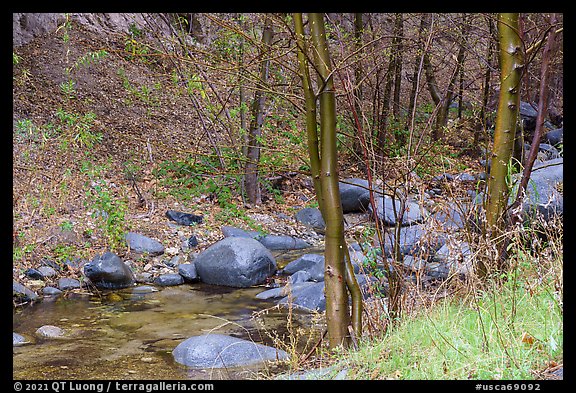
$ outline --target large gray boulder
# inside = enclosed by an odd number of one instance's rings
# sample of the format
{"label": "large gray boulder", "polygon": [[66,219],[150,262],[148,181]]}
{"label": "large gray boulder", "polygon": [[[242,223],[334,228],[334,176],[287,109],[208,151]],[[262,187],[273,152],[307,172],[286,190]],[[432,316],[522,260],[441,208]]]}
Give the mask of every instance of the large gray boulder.
{"label": "large gray boulder", "polygon": [[298,271],[304,270],[308,270],[318,264],[324,265],[324,255],[320,254],[306,254],[287,264],[282,271],[283,273],[288,274],[293,274]]}
{"label": "large gray boulder", "polygon": [[269,277],[276,273],[277,267],[275,259],[268,249],[255,239],[240,237],[227,237],[209,247],[197,256],[194,262],[201,281],[210,284],[234,287],[248,287],[262,283]]}
{"label": "large gray boulder", "polygon": [[310,244],[303,240],[295,237],[283,235],[267,235],[258,239],[257,240],[263,245],[270,250],[287,250],[304,249],[310,247]]}
{"label": "large gray boulder", "polygon": [[221,334],[208,334],[206,335],[194,336],[189,338],[181,343],[174,349],[172,353],[176,362],[192,368],[223,368],[249,366],[269,361],[284,360],[290,357],[285,351],[246,340]]}
{"label": "large gray boulder", "polygon": [[304,208],[296,213],[295,218],[298,222],[310,227],[316,231],[320,233],[324,233],[325,229],[325,223],[321,213],[319,209],[315,208]]}
{"label": "large gray boulder", "polygon": [[89,280],[98,288],[105,289],[118,289],[133,286],[136,281],[134,274],[130,268],[115,253],[107,252],[101,256],[97,256],[90,262],[84,265],[84,273]]}
{"label": "large gray boulder", "polygon": [[367,180],[355,178],[350,178],[339,182],[339,186],[341,202],[344,213],[355,212],[361,212],[366,211],[370,202],[369,189],[368,191],[369,183]]}
{"label": "large gray boulder", "polygon": [[[553,215],[563,215],[563,195],[558,189],[560,183],[563,183],[563,158],[557,158],[557,159],[546,161],[542,164],[534,165],[526,190],[526,194],[523,205],[524,211],[524,218],[529,219],[533,218],[538,214],[542,216],[545,220],[549,220]],[[516,182],[512,189],[511,193],[510,204],[514,200],[518,189],[518,185],[521,174],[517,174],[514,178]]]}
{"label": "large gray boulder", "polygon": [[563,127],[562,127],[550,131],[545,134],[542,139],[542,141],[554,146],[558,145],[563,142]]}
{"label": "large gray boulder", "polygon": [[[400,217],[401,211],[401,202],[397,199],[393,199],[388,196],[376,198],[377,217],[387,226],[394,226]],[[422,206],[408,198],[405,205],[405,209],[402,215],[402,226],[411,225],[422,221],[428,214],[427,210]],[[373,214],[371,206],[369,206],[370,213]]]}

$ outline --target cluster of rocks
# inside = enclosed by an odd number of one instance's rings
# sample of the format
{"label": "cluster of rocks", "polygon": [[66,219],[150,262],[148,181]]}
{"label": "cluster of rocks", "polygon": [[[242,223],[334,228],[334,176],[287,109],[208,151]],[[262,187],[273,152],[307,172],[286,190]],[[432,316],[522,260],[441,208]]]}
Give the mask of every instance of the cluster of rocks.
{"label": "cluster of rocks", "polygon": [[[231,227],[221,228],[225,237],[197,255],[191,263],[173,264],[173,268],[178,272],[158,275],[152,282],[157,286],[179,285],[184,283],[201,281],[209,284],[233,287],[248,287],[264,283],[268,278],[277,273],[277,265],[271,250],[296,249],[310,246],[296,237],[271,235],[265,236]],[[220,334],[208,334],[191,337],[179,344],[173,351],[174,359],[178,362],[193,368],[225,368],[249,365],[271,360],[286,360],[289,355],[284,351],[247,340]],[[129,264],[112,252],[105,252],[92,260],[78,262],[75,266],[81,269],[83,283],[105,290],[114,290],[133,286],[140,281],[139,274],[134,272]],[[135,233],[127,233],[126,239],[130,248],[133,252],[155,256],[162,255],[166,251],[161,243],[151,238]],[[44,326],[37,331],[36,336],[42,339],[53,339],[65,337],[65,333],[57,326]],[[38,295],[28,288],[14,281],[14,294],[32,300],[38,299]],[[54,268],[47,269],[42,266],[28,273],[39,279],[58,274]],[[13,342],[15,346],[31,343],[23,336],[13,331]],[[78,286],[55,288],[60,294],[62,290],[81,287],[80,281]],[[139,286],[146,294],[149,290],[147,286]],[[48,287],[44,287],[44,295],[48,294]]]}
{"label": "cluster of rocks", "polygon": [[33,337],[29,338],[15,332],[13,332],[13,346],[19,346],[32,343],[36,340],[59,339],[63,339],[69,336],[68,332],[61,328],[57,326],[51,325],[43,325],[36,330]]}
{"label": "cluster of rocks", "polygon": [[[521,101],[519,111],[520,118],[524,132],[528,134],[533,133],[536,127],[536,123],[538,112],[538,106],[537,104]],[[549,119],[544,120],[544,126],[546,129],[553,130],[550,139],[545,135],[544,140],[553,145],[561,142],[563,131],[563,116],[553,112],[549,108]]]}
{"label": "cluster of rocks", "polygon": [[[309,311],[324,311],[326,307],[326,300],[324,294],[324,254],[311,254],[303,255],[285,266],[279,273],[288,277],[285,286],[265,290],[255,296],[261,300],[278,299],[277,304]],[[369,296],[375,291],[369,291],[367,287],[369,284],[381,291],[381,295],[385,295],[387,286],[386,281],[382,282],[369,272],[365,267],[366,258],[362,252],[352,249],[350,255],[356,278],[365,297]]]}
{"label": "cluster of rocks", "polygon": [[[235,287],[247,287],[260,284],[276,273],[277,265],[270,251],[302,249],[310,247],[309,243],[297,237],[281,235],[262,235],[257,232],[226,226],[221,228],[224,238],[197,255],[191,262],[186,262],[186,257],[181,254],[179,248],[166,248],[159,241],[144,235],[132,232],[126,233],[125,238],[132,253],[147,256],[154,264],[149,263],[144,267],[144,271],[133,272],[131,260],[124,261],[116,254],[109,252],[97,256],[91,261],[78,259],[66,261],[64,268],[75,272],[81,279],[63,277],[58,279],[55,286],[45,284],[63,273],[63,267],[49,260],[43,260],[37,269],[28,269],[25,273],[30,280],[28,286],[36,285],[42,288],[42,295],[53,298],[65,291],[92,285],[99,289],[115,290],[132,286],[137,282],[148,282],[160,286],[168,286],[201,281],[205,283]],[[38,300],[39,296],[35,291],[13,280],[13,296],[23,302]],[[192,225],[201,221],[203,217],[169,210],[165,215],[179,225]],[[188,251],[199,244],[193,235],[186,243],[186,247],[181,247],[183,251]],[[148,273],[155,266],[160,266],[159,274]],[[169,260],[160,260],[161,256],[172,256]],[[191,259],[196,255],[191,253],[187,256]]]}
{"label": "cluster of rocks", "polygon": [[[61,277],[56,287],[44,286],[43,295],[53,295],[88,283],[100,289],[119,289],[133,286],[138,282],[151,282],[158,286],[177,285],[196,282],[240,288],[268,283],[273,275],[286,276],[286,285],[265,290],[255,296],[262,300],[274,299],[279,304],[307,310],[324,311],[326,306],[324,291],[324,255],[311,253],[305,254],[279,270],[271,250],[306,250],[311,244],[298,237],[283,235],[267,235],[232,227],[221,227],[224,238],[197,254],[192,261],[181,263],[177,250],[170,253],[174,257],[165,265],[174,271],[154,276],[132,271],[131,265],[112,252],[97,256],[91,261],[67,261],[68,267],[81,273],[82,281]],[[409,196],[403,201],[384,194],[380,188],[374,192],[376,211],[372,211],[368,181],[361,179],[347,179],[340,182],[342,206],[345,213],[363,213],[384,224],[383,245],[376,238],[369,258],[355,247],[350,252],[354,273],[366,297],[377,287],[384,296],[388,287],[383,274],[374,274],[374,269],[383,271],[385,258],[392,258],[396,235],[405,271],[443,280],[451,274],[467,274],[472,267],[473,251],[467,241],[462,241],[458,233],[474,225],[481,193],[470,199],[445,203],[443,209],[436,209],[430,199],[435,193],[429,193],[427,206],[419,199]],[[287,359],[288,355],[280,350],[235,337],[214,334],[189,337],[175,348],[173,354],[176,361],[189,367],[210,368],[243,366],[269,360]],[[557,185],[563,181],[563,160],[560,156],[546,161],[534,167],[527,193],[525,212],[529,217],[535,210],[546,218],[563,213],[563,196]],[[164,255],[167,251],[161,243],[151,238],[132,232],[125,235],[131,251],[155,257]],[[322,233],[326,226],[318,209],[305,208],[295,214],[296,221]],[[57,267],[46,263],[36,269],[30,269],[26,273],[31,279],[42,280],[57,276]],[[201,217],[170,211],[165,215],[182,226],[200,222]],[[442,174],[435,181],[439,183],[453,181],[476,182],[479,177],[467,174]],[[14,280],[13,294],[25,300],[35,300],[39,295]],[[14,332],[14,344],[19,345],[28,341]],[[187,245],[198,244],[190,238]],[[399,223],[398,233],[392,229]]]}
{"label": "cluster of rocks", "polygon": [[[400,221],[398,246],[404,268],[411,273],[423,274],[426,278],[443,279],[454,273],[464,275],[468,274],[472,269],[473,251],[463,235],[466,231],[479,229],[479,222],[483,206],[484,192],[477,193],[474,188],[478,186],[478,181],[486,180],[486,173],[476,175],[467,173],[454,174],[444,173],[435,177],[432,181],[433,186],[424,194],[424,198],[408,196],[402,200],[384,194],[381,188],[374,190],[376,213],[371,210],[368,181],[360,179],[345,179],[340,184],[343,210],[347,213],[356,212],[367,212],[371,219],[380,220],[383,226],[383,240],[375,238],[373,245],[377,254],[380,254],[379,264],[384,265],[384,258],[389,258],[388,262],[392,262],[393,248],[396,242],[396,224]],[[552,145],[541,144],[539,160],[533,168],[524,200],[523,214],[526,221],[535,219],[536,215],[548,221],[552,216],[563,215],[563,159],[559,151]],[[442,196],[442,186],[455,181],[467,183],[473,188],[468,191],[468,198],[440,202],[431,198]],[[318,209],[307,208],[296,213],[296,220],[318,231],[324,231],[325,225]],[[514,184],[508,203],[513,204],[521,174],[513,175]],[[297,293],[300,289],[296,284],[290,290]],[[275,295],[280,296],[289,289],[287,288]]]}

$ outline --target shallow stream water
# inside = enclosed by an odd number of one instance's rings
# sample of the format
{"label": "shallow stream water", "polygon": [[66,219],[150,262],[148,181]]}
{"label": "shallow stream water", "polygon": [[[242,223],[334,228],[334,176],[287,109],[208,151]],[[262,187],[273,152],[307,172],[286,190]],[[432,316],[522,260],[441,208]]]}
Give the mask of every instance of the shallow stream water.
{"label": "shallow stream water", "polygon": [[[226,334],[269,345],[275,345],[273,336],[286,334],[288,313],[275,307],[275,301],[255,299],[255,295],[267,288],[259,287],[238,289],[197,283],[164,288],[158,287],[159,291],[141,294],[136,292],[132,288],[97,294],[73,294],[53,300],[46,300],[13,312],[13,331],[22,335],[32,343],[13,347],[13,379],[243,379],[264,376],[277,371],[265,365],[251,368],[235,369],[212,369],[204,370],[190,369],[175,362],[171,351],[181,342],[191,336],[213,332]],[[65,333],[63,338],[42,339],[35,335],[36,330],[43,325],[54,325],[63,329]],[[300,256],[296,253],[276,255],[279,267]],[[296,315],[296,324],[306,323],[306,315]],[[256,318],[253,313],[266,309],[270,309]]]}

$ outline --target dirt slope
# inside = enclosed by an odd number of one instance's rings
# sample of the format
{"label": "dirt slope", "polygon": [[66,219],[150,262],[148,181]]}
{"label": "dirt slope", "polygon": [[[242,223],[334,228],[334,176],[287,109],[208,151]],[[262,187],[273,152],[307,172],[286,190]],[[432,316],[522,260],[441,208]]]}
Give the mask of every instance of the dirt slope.
{"label": "dirt slope", "polygon": [[[199,251],[222,237],[219,227],[224,222],[215,218],[221,209],[213,195],[203,194],[179,203],[154,172],[165,162],[175,162],[186,157],[195,157],[209,152],[206,130],[202,127],[192,101],[181,83],[174,83],[173,62],[166,56],[138,56],[146,50],[146,36],[137,27],[121,32],[109,28],[107,32],[80,24],[73,17],[67,26],[51,30],[12,50],[17,57],[13,69],[13,152],[14,280],[25,281],[24,270],[39,265],[43,257],[61,262],[78,257],[90,259],[109,248],[109,242],[96,215],[95,199],[114,210],[123,206],[119,201],[125,201],[124,228],[156,238],[167,247],[180,247],[182,241],[193,234],[199,239]],[[264,206],[253,208],[254,222],[264,230],[273,233],[296,234],[307,231],[290,220],[279,219],[275,213],[293,214],[293,203],[301,205],[311,196],[310,190],[302,186],[305,176],[292,181],[291,190],[280,205],[271,200]],[[164,214],[169,209],[205,215],[204,223],[193,228],[170,226]],[[101,134],[101,139],[90,146],[77,137]],[[227,223],[247,227],[240,218],[230,217]],[[219,144],[226,145],[231,142],[216,134]],[[104,50],[106,55],[94,55]],[[240,205],[242,200],[232,198]],[[111,199],[102,201],[103,196]]]}

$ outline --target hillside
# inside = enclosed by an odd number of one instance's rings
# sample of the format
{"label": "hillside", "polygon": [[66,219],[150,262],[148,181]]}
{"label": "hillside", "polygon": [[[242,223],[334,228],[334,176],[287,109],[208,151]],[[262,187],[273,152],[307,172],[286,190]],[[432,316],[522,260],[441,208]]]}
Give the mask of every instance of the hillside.
{"label": "hillside", "polygon": [[[233,194],[238,177],[233,168],[218,169],[219,163],[212,153],[206,133],[202,128],[197,112],[184,87],[172,79],[174,66],[167,57],[133,56],[126,43],[131,38],[127,32],[102,33],[71,20],[69,27],[49,32],[14,50],[19,60],[14,66],[13,200],[15,252],[20,251],[14,262],[14,278],[20,280],[25,269],[35,267],[42,258],[56,259],[60,262],[75,258],[91,258],[107,249],[119,234],[113,231],[129,230],[157,238],[167,247],[177,247],[193,234],[197,237],[200,251],[221,237],[219,226],[225,224],[249,227],[271,233],[304,233],[308,230],[289,219],[285,222],[277,215],[293,216],[295,207],[303,207],[313,195],[305,176],[288,177],[278,204],[270,193],[264,205],[245,209],[239,196]],[[204,222],[189,231],[170,228],[165,214],[169,209],[204,215]],[[299,162],[294,157],[281,163],[280,173],[298,170]],[[105,223],[98,219],[98,208],[117,219]],[[301,158],[305,153],[302,145],[294,145]],[[142,49],[146,38],[142,32]],[[127,252],[120,245],[118,252]]]}

